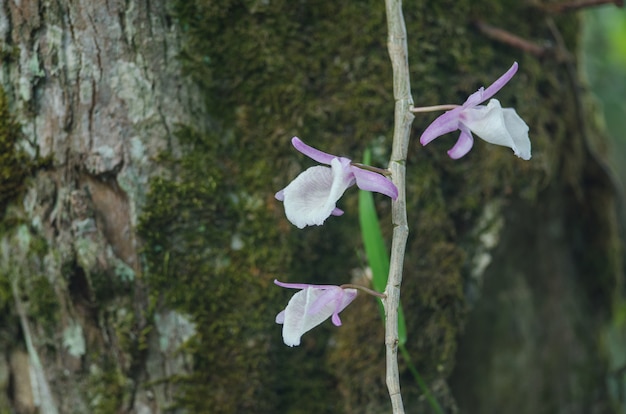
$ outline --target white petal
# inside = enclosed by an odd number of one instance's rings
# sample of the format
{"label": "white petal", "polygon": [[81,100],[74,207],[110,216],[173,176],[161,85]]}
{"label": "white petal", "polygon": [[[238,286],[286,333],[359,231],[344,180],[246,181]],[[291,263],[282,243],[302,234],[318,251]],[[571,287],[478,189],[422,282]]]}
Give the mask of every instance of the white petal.
{"label": "white petal", "polygon": [[505,123],[515,145],[513,148],[517,156],[525,160],[529,160],[531,157],[531,143],[528,135],[529,129],[528,125],[523,120],[516,112],[513,108],[504,108],[503,110]]}
{"label": "white petal", "polygon": [[491,99],[487,106],[478,106],[465,110],[462,115],[462,122],[474,133],[487,142],[512,148],[515,154],[523,159],[527,160],[531,158],[531,145],[528,135],[529,127],[517,114],[513,108],[502,108],[497,99]]}
{"label": "white petal", "polygon": [[312,167],[303,172],[290,183],[283,191],[285,212],[288,219],[299,228],[303,228],[308,225],[322,225],[327,218],[335,211],[336,203],[348,187],[354,183],[354,176],[350,170],[350,160],[342,158],[334,158],[331,162],[331,168],[320,166]]}
{"label": "white petal", "polygon": [[[330,300],[317,312],[313,314],[309,313],[311,307],[320,296],[329,293],[325,290],[312,288],[306,288],[296,293],[289,302],[285,310],[283,326],[283,339],[285,344],[289,346],[296,346],[300,344],[300,339],[302,335],[327,319],[333,314],[336,308],[336,304],[334,300]],[[335,287],[340,290],[337,293],[342,296],[341,288]]]}

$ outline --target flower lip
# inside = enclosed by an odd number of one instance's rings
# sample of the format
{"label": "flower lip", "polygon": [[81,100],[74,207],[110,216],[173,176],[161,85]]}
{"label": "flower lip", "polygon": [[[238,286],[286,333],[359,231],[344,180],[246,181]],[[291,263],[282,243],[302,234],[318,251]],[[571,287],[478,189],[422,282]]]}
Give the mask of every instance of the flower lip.
{"label": "flower lip", "polygon": [[357,167],[358,166],[353,166],[351,170],[355,177],[357,186],[362,190],[376,192],[386,195],[395,200],[398,198],[398,189],[388,178],[378,173]]}
{"label": "flower lip", "polygon": [[434,120],[425,130],[420,138],[420,142],[422,145],[426,145],[440,136],[454,131],[458,129],[459,122],[459,118],[464,108],[465,107],[458,107],[446,112]]}
{"label": "flower lip", "polygon": [[469,128],[461,123],[459,126],[461,133],[455,145],[447,152],[451,159],[458,159],[464,156],[470,151],[473,146],[473,138]]}

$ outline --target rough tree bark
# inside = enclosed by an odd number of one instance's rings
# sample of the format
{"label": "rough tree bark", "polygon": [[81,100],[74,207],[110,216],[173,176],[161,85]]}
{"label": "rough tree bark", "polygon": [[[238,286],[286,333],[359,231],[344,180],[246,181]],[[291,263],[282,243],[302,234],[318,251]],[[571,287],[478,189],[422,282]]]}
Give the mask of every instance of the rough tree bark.
{"label": "rough tree bark", "polygon": [[[360,250],[355,195],[348,192],[342,201],[346,214],[321,227],[294,232],[272,195],[309,164],[289,148],[289,139],[297,134],[314,146],[357,159],[366,146],[372,146],[374,162],[382,166],[388,159],[393,117],[393,100],[383,1],[281,1],[3,0],[0,9],[0,115],[0,412],[34,413],[287,412],[387,412],[390,406],[384,382],[384,339],[376,302],[360,297],[342,313],[342,328],[323,326],[306,335],[300,348],[286,349],[273,318],[289,298],[271,283],[274,278],[311,283],[369,282]],[[504,106],[514,106],[531,127],[533,160],[520,162],[507,150],[478,143],[465,159],[453,162],[444,154],[455,137],[441,138],[424,149],[416,141],[432,117],[417,115],[407,165],[409,236],[402,296],[409,332],[408,349],[424,379],[447,412],[597,412],[618,412],[605,380],[610,377],[603,335],[623,291],[613,188],[604,161],[602,135],[593,122],[576,71],[578,20],[574,14],[554,15],[533,2],[481,0],[421,1],[405,4],[413,94],[416,106],[458,102],[518,61],[521,71],[498,96]],[[498,25],[534,43],[558,45],[539,57],[480,33],[476,20]],[[428,412],[429,408],[402,360],[402,390],[407,413]],[[389,201],[377,198],[385,235],[390,237]]]}
{"label": "rough tree bark", "polygon": [[[175,313],[155,313],[156,320],[146,321],[148,306],[136,236],[137,217],[144,203],[148,180],[159,166],[153,160],[160,151],[171,148],[175,123],[189,123],[200,106],[193,102],[197,95],[182,75],[177,55],[180,50],[179,34],[163,1],[99,1],[54,2],[30,1],[2,1],[0,20],[3,60],[0,74],[12,117],[22,126],[18,147],[36,161],[21,197],[4,212],[4,220],[14,224],[3,228],[1,271],[3,286],[12,296],[3,295],[2,340],[0,411],[56,413],[79,412],[158,412],[171,403],[171,392],[162,384],[145,387],[146,382],[156,381],[184,369],[183,361],[174,353],[181,341],[192,332],[192,324]],[[150,338],[144,330],[150,325],[160,333]]]}

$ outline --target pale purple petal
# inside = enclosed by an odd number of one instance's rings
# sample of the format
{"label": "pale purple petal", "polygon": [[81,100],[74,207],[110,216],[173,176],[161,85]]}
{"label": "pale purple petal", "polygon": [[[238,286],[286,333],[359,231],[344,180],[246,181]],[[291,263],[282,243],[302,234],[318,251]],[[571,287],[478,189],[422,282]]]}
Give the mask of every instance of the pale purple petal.
{"label": "pale purple petal", "polygon": [[344,211],[338,208],[335,208],[331,213],[331,215],[336,216],[340,216],[344,214]]}
{"label": "pale purple petal", "polygon": [[481,87],[475,92],[469,96],[462,106],[464,108],[471,108],[476,106],[483,102],[485,99],[483,98],[484,92],[484,87]]}
{"label": "pale purple petal", "polygon": [[455,145],[448,151],[448,155],[453,159],[458,159],[462,157],[468,153],[471,149],[473,145],[473,138],[471,133],[469,129],[464,125],[462,124],[458,126],[461,131],[460,135]]}
{"label": "pale purple petal", "polygon": [[284,310],[280,312],[276,315],[275,321],[278,324],[283,324],[285,319],[285,310]]}
{"label": "pale purple petal", "polygon": [[319,296],[311,305],[307,311],[312,315],[321,311],[330,303],[341,304],[341,298],[343,294],[343,290],[340,286],[335,286],[328,289],[323,289],[324,293]]}
{"label": "pale purple petal", "polygon": [[349,288],[350,289],[342,289],[342,295],[339,301],[337,302],[336,307],[331,319],[335,326],[341,326],[342,324],[341,319],[340,321],[339,313],[344,309],[356,298],[357,294],[357,290]]}
{"label": "pale purple petal", "polygon": [[330,289],[338,286],[334,285],[314,285],[310,284],[294,283],[289,283],[281,282],[276,279],[275,278],[274,283],[275,284],[281,287],[295,289],[305,289],[311,287],[312,287],[323,290],[326,289]]}
{"label": "pale purple petal", "polygon": [[487,106],[478,106],[464,112],[462,121],[468,128],[482,139],[493,144],[510,147],[518,157],[528,160],[531,156],[531,146],[528,134],[529,128],[513,109],[509,108],[502,108],[497,99],[491,99]]}
{"label": "pale purple petal", "polygon": [[362,190],[377,192],[388,196],[394,200],[396,200],[398,195],[398,190],[391,180],[381,174],[363,169],[356,166],[351,166],[351,170],[356,178],[356,185]]}
{"label": "pale purple petal", "polygon": [[316,149],[306,144],[301,140],[297,137],[292,137],[292,144],[298,151],[312,159],[320,163],[329,165],[331,164],[331,160],[338,157],[335,156]]}
{"label": "pale purple petal", "polygon": [[511,68],[499,78],[488,87],[484,91],[482,95],[482,103],[493,96],[509,82],[518,70],[518,65],[515,61]]}
{"label": "pale purple petal", "polygon": [[331,163],[331,168],[320,166],[311,167],[294,179],[283,191],[285,212],[288,219],[299,228],[303,228],[308,225],[321,225],[335,211],[336,203],[348,187],[354,184],[355,178],[350,169],[350,160],[343,158],[332,158]]}
{"label": "pale purple petal", "polygon": [[493,96],[509,82],[518,70],[518,65],[515,61],[510,69],[487,88],[482,87],[476,92],[470,95],[467,99],[463,105],[464,108],[471,108],[480,104]]}
{"label": "pale purple petal", "polygon": [[420,142],[422,145],[426,145],[435,139],[440,136],[458,129],[460,112],[464,109],[462,107],[458,107],[447,112],[441,115],[430,124],[423,133],[420,138]]}

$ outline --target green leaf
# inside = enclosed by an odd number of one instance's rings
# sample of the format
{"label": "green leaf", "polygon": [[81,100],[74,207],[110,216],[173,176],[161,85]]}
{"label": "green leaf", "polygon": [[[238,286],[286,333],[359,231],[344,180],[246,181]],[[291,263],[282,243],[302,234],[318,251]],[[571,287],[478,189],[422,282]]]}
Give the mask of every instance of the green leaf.
{"label": "green leaf", "polygon": [[[374,289],[379,292],[384,292],[388,278],[390,263],[389,255],[382,235],[372,193],[368,191],[359,190],[359,217],[365,251],[368,263],[372,272]],[[400,304],[398,319],[398,329],[399,343],[403,345],[407,339],[406,326],[402,308]],[[364,164],[369,164],[371,156],[369,148],[364,153]],[[381,310],[383,311],[381,302]]]}
{"label": "green leaf", "polygon": [[[372,271],[374,289],[380,292],[385,290],[388,278],[390,263],[389,255],[383,239],[372,193],[367,191],[359,190],[359,217],[363,240],[368,263]],[[399,305],[398,325],[399,349],[410,371],[435,413],[439,414],[443,414],[443,410],[428,388],[425,382],[420,375],[415,367],[405,346],[407,338],[406,327],[405,321],[401,304]],[[365,150],[363,163],[367,165],[370,163],[371,154],[369,149]],[[381,302],[379,301],[381,315],[384,322],[384,310]]]}

